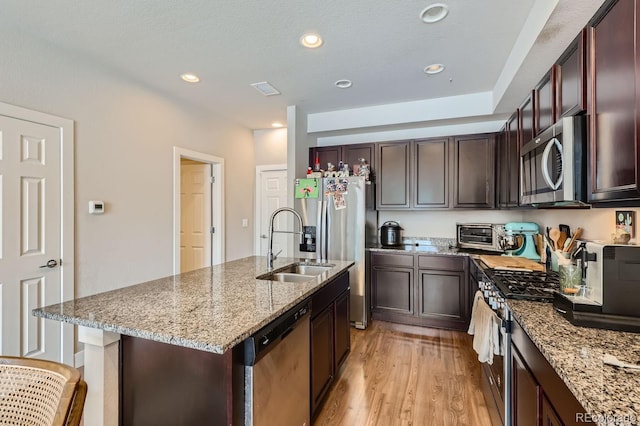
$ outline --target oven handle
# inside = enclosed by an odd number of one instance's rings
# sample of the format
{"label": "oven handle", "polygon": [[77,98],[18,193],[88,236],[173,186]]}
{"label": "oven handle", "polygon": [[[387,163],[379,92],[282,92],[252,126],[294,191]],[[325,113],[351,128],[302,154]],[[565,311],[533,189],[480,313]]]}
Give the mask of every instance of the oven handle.
{"label": "oven handle", "polygon": [[541,162],[541,168],[543,173],[543,178],[549,187],[554,190],[558,189],[562,183],[563,179],[563,174],[561,172],[557,182],[552,182],[551,178],[550,173],[547,166],[550,153],[552,148],[556,146],[560,154],[561,162],[561,166],[564,170],[564,158],[562,150],[562,146],[558,139],[554,137],[547,144],[543,152]]}

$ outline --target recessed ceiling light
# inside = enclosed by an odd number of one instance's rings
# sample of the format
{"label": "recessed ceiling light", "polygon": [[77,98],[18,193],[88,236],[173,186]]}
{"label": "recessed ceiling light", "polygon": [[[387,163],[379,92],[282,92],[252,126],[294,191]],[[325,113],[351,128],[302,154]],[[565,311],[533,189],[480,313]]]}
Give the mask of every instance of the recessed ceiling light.
{"label": "recessed ceiling light", "polygon": [[350,88],[352,85],[352,80],[342,79],[340,80],[339,80],[334,83],[336,87],[343,89]]}
{"label": "recessed ceiling light", "polygon": [[315,48],[319,47],[323,44],[323,40],[322,39],[319,35],[311,33],[307,33],[309,34],[305,34],[301,37],[300,42],[304,47],[311,48]]}
{"label": "recessed ceiling light", "polygon": [[192,73],[185,73],[180,76],[184,81],[191,83],[196,83],[200,81],[200,78],[196,75]]}
{"label": "recessed ceiling light", "polygon": [[279,122],[273,122],[272,125],[272,127],[276,128],[280,128],[283,127],[283,124]]}
{"label": "recessed ceiling light", "polygon": [[442,20],[447,16],[448,12],[448,6],[444,4],[440,3],[435,3],[425,8],[420,14],[420,18],[423,22],[428,23],[435,23]]}
{"label": "recessed ceiling light", "polygon": [[445,67],[441,64],[433,64],[424,68],[424,73],[430,75],[431,75],[437,74],[443,71]]}

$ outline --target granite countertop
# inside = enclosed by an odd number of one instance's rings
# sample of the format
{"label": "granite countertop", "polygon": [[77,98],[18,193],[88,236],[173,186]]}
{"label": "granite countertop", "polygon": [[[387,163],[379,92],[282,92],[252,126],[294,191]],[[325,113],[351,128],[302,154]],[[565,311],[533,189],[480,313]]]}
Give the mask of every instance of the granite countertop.
{"label": "granite countertop", "polygon": [[[118,333],[135,337],[221,354],[239,343],[282,314],[320,289],[332,278],[347,270],[354,263],[346,261],[329,261],[334,267],[315,278],[303,283],[279,282],[254,278],[267,272],[266,257],[253,256],[211,267],[167,277],[34,310],[35,316]],[[299,260],[294,258],[281,258],[274,261],[274,271]]]}
{"label": "granite countertop", "polygon": [[403,239],[403,244],[398,246],[391,247],[378,244],[369,244],[366,249],[367,251],[398,253],[421,253],[430,254],[453,255],[467,255],[467,253],[458,249],[456,246],[456,239],[420,237],[407,237]]}
{"label": "granite countertop", "polygon": [[619,420],[618,424],[638,424],[640,420],[640,370],[623,369],[604,364],[602,358],[605,353],[613,355],[622,361],[640,364],[640,334],[581,327],[576,327],[554,310],[552,304],[508,299],[507,303],[514,317],[526,332],[534,343],[589,414],[605,421],[598,424],[612,424],[611,419]]}

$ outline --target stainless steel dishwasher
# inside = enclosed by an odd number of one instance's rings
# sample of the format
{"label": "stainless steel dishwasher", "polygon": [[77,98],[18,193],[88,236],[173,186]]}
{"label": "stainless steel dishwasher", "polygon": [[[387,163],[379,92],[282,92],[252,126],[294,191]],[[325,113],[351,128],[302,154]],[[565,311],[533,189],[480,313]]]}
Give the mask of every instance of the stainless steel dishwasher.
{"label": "stainless steel dishwasher", "polygon": [[297,306],[253,335],[245,341],[245,425],[310,426],[310,341],[309,302]]}

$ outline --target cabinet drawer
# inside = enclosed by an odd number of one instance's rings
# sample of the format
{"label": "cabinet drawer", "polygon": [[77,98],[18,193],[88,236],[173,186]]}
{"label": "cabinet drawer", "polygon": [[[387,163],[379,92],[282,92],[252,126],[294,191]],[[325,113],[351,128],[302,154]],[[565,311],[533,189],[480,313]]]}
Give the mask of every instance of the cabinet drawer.
{"label": "cabinet drawer", "polygon": [[427,256],[421,255],[419,257],[418,264],[419,268],[433,269],[442,270],[463,271],[466,258],[462,257],[446,256]]}
{"label": "cabinet drawer", "polygon": [[372,253],[372,264],[376,266],[385,265],[389,266],[408,267],[414,267],[414,255],[394,254],[386,254]]}

